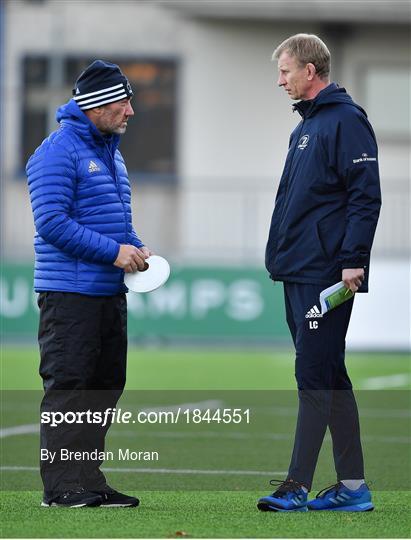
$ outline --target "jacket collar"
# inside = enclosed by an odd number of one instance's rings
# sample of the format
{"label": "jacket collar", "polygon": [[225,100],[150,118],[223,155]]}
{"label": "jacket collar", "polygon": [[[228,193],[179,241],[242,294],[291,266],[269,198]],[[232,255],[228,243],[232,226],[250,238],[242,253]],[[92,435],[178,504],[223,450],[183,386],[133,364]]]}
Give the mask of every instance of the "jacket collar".
{"label": "jacket collar", "polygon": [[339,90],[339,86],[335,83],[331,83],[318,93],[314,99],[308,100],[302,100],[292,105],[293,111],[298,111],[303,118],[307,118],[312,115],[314,111],[318,108],[326,101],[328,101],[328,96],[334,92]]}
{"label": "jacket collar", "polygon": [[57,109],[56,115],[56,119],[64,129],[65,126],[71,126],[84,139],[90,144],[97,146],[109,146],[113,153],[117,148],[120,140],[120,136],[116,134],[109,136],[104,136],[96,127],[84,113],[73,99],[72,99]]}

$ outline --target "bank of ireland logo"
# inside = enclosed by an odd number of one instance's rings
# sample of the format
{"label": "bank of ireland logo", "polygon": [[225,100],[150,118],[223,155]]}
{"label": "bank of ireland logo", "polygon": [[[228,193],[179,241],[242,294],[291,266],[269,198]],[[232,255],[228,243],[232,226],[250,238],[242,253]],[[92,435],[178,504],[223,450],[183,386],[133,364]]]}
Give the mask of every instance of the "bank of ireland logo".
{"label": "bank of ireland logo", "polygon": [[353,158],[353,162],[354,164],[364,162],[373,162],[377,161],[377,158],[375,157],[369,157],[367,153],[362,153],[360,158],[354,159]]}
{"label": "bank of ireland logo", "polygon": [[307,147],[309,140],[309,135],[306,134],[301,137],[298,144],[298,149],[303,150]]}

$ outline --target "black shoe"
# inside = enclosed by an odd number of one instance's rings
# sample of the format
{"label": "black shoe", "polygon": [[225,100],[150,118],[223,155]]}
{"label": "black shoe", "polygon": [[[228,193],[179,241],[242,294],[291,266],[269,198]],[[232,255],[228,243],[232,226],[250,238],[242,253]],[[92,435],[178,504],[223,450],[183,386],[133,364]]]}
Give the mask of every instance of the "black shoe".
{"label": "black shoe", "polygon": [[42,507],[49,507],[54,506],[75,508],[76,507],[93,507],[100,506],[103,500],[102,496],[93,492],[87,491],[82,488],[75,488],[77,489],[69,490],[47,501],[43,500],[41,504]]}
{"label": "black shoe", "polygon": [[102,498],[101,507],[137,507],[139,504],[139,499],[118,492],[113,489],[109,487],[102,491],[98,491],[94,492]]}

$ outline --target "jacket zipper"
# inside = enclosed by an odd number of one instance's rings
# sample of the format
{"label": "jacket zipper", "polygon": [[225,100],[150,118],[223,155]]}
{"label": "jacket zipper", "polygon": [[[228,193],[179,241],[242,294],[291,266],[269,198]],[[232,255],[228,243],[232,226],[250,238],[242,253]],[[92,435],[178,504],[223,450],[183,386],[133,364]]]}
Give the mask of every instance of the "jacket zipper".
{"label": "jacket zipper", "polygon": [[115,151],[114,154],[113,154],[109,145],[106,142],[106,147],[108,151],[110,158],[112,172],[114,179],[119,198],[123,208],[123,210],[125,221],[125,242],[127,242],[127,215],[124,203],[121,192],[119,180],[117,173],[116,165],[115,160]]}
{"label": "jacket zipper", "polygon": [[[283,205],[280,217],[278,224],[278,230],[279,230],[284,219],[286,209],[287,197],[289,190],[290,175],[295,154],[298,146],[298,142],[305,122],[305,116],[303,116],[303,120],[300,127],[290,161],[290,165],[285,187],[285,189]],[[277,255],[278,249],[278,236],[275,247],[272,256],[273,264],[275,267],[275,260]],[[272,279],[275,284],[275,281],[272,274]]]}
{"label": "jacket zipper", "polygon": [[294,158],[296,150],[297,150],[298,146],[298,142],[305,122],[305,118],[304,118],[300,127],[297,138],[291,158],[290,163],[289,172],[287,177],[285,189],[284,200],[281,216],[279,222],[279,227],[280,227],[283,221],[286,208],[287,197],[289,190],[290,179],[290,175]]}
{"label": "jacket zipper", "polygon": [[[114,154],[111,152],[111,148],[109,144],[105,141],[105,145],[109,155],[110,159],[111,169],[113,176],[116,188],[120,201],[122,205],[124,215],[125,231],[125,239],[124,241],[127,245],[127,215],[123,199],[121,193],[120,185],[117,173],[116,165],[115,160],[115,151]],[[119,284],[124,280],[124,273],[120,271],[119,276]]]}
{"label": "jacket zipper", "polygon": [[290,173],[294,159],[295,153],[298,147],[298,142],[305,123],[305,120],[309,117],[311,112],[314,108],[314,103],[312,103],[305,112],[306,113],[302,112],[302,118],[303,118],[298,134],[296,143],[293,152],[291,159],[290,167],[289,172],[287,179],[286,188],[284,199],[284,204],[279,224],[279,228],[283,220],[286,208],[285,204],[287,199],[287,195],[289,190],[289,181]]}

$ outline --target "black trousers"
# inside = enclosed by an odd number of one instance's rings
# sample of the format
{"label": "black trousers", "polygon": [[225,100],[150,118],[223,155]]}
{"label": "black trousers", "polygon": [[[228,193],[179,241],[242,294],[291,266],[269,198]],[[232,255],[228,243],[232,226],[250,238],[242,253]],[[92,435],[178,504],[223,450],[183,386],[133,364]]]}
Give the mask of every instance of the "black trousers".
{"label": "black trousers", "polygon": [[353,298],[325,314],[322,318],[305,316],[315,304],[319,309],[319,295],[323,287],[316,285],[291,283],[285,282],[284,286],[287,322],[291,332],[296,351],[295,374],[297,382],[299,398],[299,407],[293,452],[287,477],[300,482],[310,489],[321,446],[328,426],[332,438],[334,462],[338,480],[364,478],[364,470],[357,405],[352,389],[352,385],[345,366],[345,340],[353,304]]}
{"label": "black trousers", "polygon": [[[70,413],[89,411],[103,413],[106,409],[115,407],[124,387],[126,379],[127,332],[127,302],[124,294],[106,297],[96,297],[73,293],[53,292],[43,292],[39,294],[40,320],[38,337],[41,357],[40,374],[43,380],[44,396],[41,406],[41,413],[59,412]],[[41,423],[41,453],[40,469],[44,487],[46,501],[65,491],[80,486],[90,490],[104,489],[107,481],[100,469],[101,459],[84,460],[68,459],[60,453],[62,449],[73,452],[103,452],[105,437],[110,423],[104,426],[100,423],[87,423],[83,417],[83,422],[64,422],[53,428],[50,423]],[[54,460],[43,458],[46,450],[55,454]]]}

